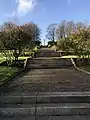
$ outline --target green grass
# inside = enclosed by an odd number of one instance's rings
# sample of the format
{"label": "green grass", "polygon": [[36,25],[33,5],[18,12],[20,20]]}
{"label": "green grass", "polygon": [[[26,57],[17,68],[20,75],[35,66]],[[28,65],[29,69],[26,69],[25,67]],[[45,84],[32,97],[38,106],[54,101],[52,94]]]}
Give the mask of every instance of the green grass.
{"label": "green grass", "polygon": [[5,60],[6,59],[0,58],[0,63],[4,62]]}
{"label": "green grass", "polygon": [[31,57],[26,57],[22,56],[17,59],[22,60],[24,60],[28,58],[29,58]]}
{"label": "green grass", "polygon": [[[17,59],[22,60],[24,60],[28,58],[29,58],[31,57],[26,57],[22,56]],[[4,62],[6,60],[4,58],[0,57],[0,63]]]}
{"label": "green grass", "polygon": [[85,65],[81,67],[83,70],[90,72],[90,65]]}
{"label": "green grass", "polygon": [[[61,58],[78,58],[78,56],[77,55],[67,55],[67,56],[62,56]],[[84,58],[88,58],[87,56],[84,56]],[[82,58],[82,57],[81,57]],[[90,57],[89,58],[90,58]]]}
{"label": "green grass", "polygon": [[65,56],[60,57],[62,58],[77,58],[77,56],[75,55],[69,55]]}
{"label": "green grass", "polygon": [[6,80],[20,70],[18,69],[20,68],[10,67],[6,67],[0,66],[0,85],[4,83]]}

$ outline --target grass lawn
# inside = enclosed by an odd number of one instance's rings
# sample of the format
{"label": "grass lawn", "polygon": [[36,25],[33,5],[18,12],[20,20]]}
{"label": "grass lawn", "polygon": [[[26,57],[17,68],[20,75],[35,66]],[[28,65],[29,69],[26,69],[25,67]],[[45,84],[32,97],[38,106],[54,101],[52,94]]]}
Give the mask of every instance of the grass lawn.
{"label": "grass lawn", "polygon": [[90,72],[90,65],[84,65],[86,66],[82,66],[81,68],[86,71]]}
{"label": "grass lawn", "polygon": [[31,58],[29,57],[24,57],[22,56],[17,59],[22,60],[24,60],[28,58]]}
{"label": "grass lawn", "polygon": [[4,67],[0,66],[0,85],[4,83],[5,81],[6,80],[20,70],[18,68],[10,67]]}
{"label": "grass lawn", "polygon": [[60,57],[62,58],[77,58],[77,56],[75,55],[69,55],[65,56]]}
{"label": "grass lawn", "polygon": [[5,60],[6,59],[0,58],[0,63],[4,62]]}
{"label": "grass lawn", "polygon": [[[21,56],[23,57],[19,57],[19,60],[24,60],[28,58],[31,58],[29,57],[25,57]],[[5,59],[0,57],[0,63],[1,63],[5,61]]]}
{"label": "grass lawn", "polygon": [[[6,67],[2,66],[0,66],[0,86],[2,84],[10,77],[20,70],[19,68],[11,67],[4,66]],[[19,60],[24,60],[29,57],[19,57]],[[6,60],[4,58],[0,58],[0,63],[4,62]]]}
{"label": "grass lawn", "polygon": [[[74,55],[69,55],[65,56],[60,57],[62,58],[78,58],[78,56]],[[88,58],[86,55],[85,58]],[[82,57],[81,56],[81,58],[82,58]],[[89,56],[89,58],[90,58],[90,57]]]}

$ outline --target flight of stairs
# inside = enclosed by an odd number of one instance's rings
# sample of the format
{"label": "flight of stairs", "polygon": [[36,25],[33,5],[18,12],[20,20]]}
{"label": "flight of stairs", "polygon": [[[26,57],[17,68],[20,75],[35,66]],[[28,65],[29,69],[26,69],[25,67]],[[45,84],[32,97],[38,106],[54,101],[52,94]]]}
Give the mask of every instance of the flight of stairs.
{"label": "flight of stairs", "polygon": [[[54,119],[50,119],[50,120],[57,120],[57,116],[58,116],[58,120],[62,119],[66,116],[67,116],[65,120],[70,120],[72,119],[68,119],[71,117],[75,118],[73,119],[72,120],[81,120],[81,119],[85,120],[89,120],[90,118],[90,94],[89,92],[83,93],[85,92],[41,92],[37,93],[25,93],[8,95],[0,96],[0,120],[18,120],[21,118],[23,118],[23,120],[43,120],[44,117],[46,116],[50,116]],[[80,119],[76,119],[78,117],[76,116],[81,117]],[[48,118],[44,120],[49,120]],[[41,116],[42,119],[40,119]],[[89,119],[86,118],[89,117]],[[86,119],[83,119],[84,117]]]}
{"label": "flight of stairs", "polygon": [[61,53],[59,52],[57,52],[48,48],[44,48],[39,50],[36,52],[35,58],[36,57],[61,57]]}
{"label": "flight of stairs", "polygon": [[66,59],[56,58],[52,58],[46,57],[48,58],[32,58],[28,59],[27,63],[27,67],[25,68],[32,68],[36,69],[36,68],[41,69],[44,68],[42,69],[49,68],[64,68],[73,67],[73,65],[71,61],[71,59]]}
{"label": "flight of stairs", "polygon": [[[1,92],[0,95],[0,120],[90,120],[90,92],[32,92],[20,91],[21,89],[17,92],[13,87],[12,90],[12,91],[8,93]],[[55,57],[50,54],[54,52],[45,49],[40,51],[42,55],[44,51],[44,58],[40,58],[43,56],[39,54],[38,58],[30,58],[28,59],[26,68],[29,69],[33,69],[31,68],[38,69],[44,68],[42,69],[48,68],[46,69],[53,68],[69,68],[73,67],[73,65],[71,61],[71,59],[67,59],[53,58]],[[19,86],[15,88],[21,87],[24,88],[24,87],[28,89],[28,88],[29,87],[25,86],[25,81],[27,82],[25,78],[25,77],[22,78],[25,80],[20,81],[17,79],[20,84],[20,82],[22,83],[20,87],[19,84],[16,84],[12,83],[11,87],[14,85]],[[28,80],[30,80],[28,74],[27,76]],[[32,77],[32,82],[33,80],[33,75]],[[30,84],[29,82],[26,84]],[[8,89],[10,88],[11,90],[10,86]],[[70,74],[72,74],[71,72]],[[41,79],[43,79],[42,77]],[[55,56],[56,58],[56,55]]]}

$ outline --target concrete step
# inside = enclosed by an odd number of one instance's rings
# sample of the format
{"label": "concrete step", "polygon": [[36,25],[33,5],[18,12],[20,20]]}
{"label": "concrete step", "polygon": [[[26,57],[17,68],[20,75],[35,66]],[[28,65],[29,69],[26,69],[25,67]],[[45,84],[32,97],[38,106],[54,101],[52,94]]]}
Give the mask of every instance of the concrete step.
{"label": "concrete step", "polygon": [[90,103],[90,94],[89,92],[83,93],[85,92],[39,92],[38,94],[36,93],[31,93],[31,95],[28,91],[28,93],[23,93],[18,92],[14,93],[11,93],[11,95],[4,95],[0,96],[0,105],[5,104],[33,104],[38,103],[36,104],[51,103]]}
{"label": "concrete step", "polygon": [[47,68],[47,69],[50,68],[66,68],[73,67],[73,65],[72,64],[68,65],[55,64],[29,64],[28,63],[27,68],[44,68],[42,69]]}
{"label": "concrete step", "polygon": [[60,103],[58,104],[38,104],[36,110],[37,108],[36,113],[36,114],[41,116],[46,115],[44,116],[52,115],[50,116],[55,115],[61,116],[76,115],[90,115],[90,104],[86,103]]}
{"label": "concrete step", "polygon": [[43,63],[41,62],[39,63],[29,63],[27,64],[34,65],[48,65],[46,66],[52,65],[50,66],[55,65],[64,66],[65,65],[69,66],[73,64],[64,63],[64,64],[58,62],[54,63],[56,62],[46,62],[48,63],[44,62]]}
{"label": "concrete step", "polygon": [[35,116],[37,117],[33,116],[21,117],[22,116],[14,117],[0,117],[0,120],[90,120],[90,116],[88,115],[84,116]]}
{"label": "concrete step", "polygon": [[1,106],[3,107],[0,108],[0,117],[3,117],[8,116],[6,117],[15,116],[35,116],[33,115],[42,116],[65,116],[80,115],[90,115],[90,104],[88,103],[61,103],[57,104],[53,103],[54,104],[40,104],[32,105],[28,104],[14,105],[11,104],[10,106],[10,104],[6,105],[5,104]]}
{"label": "concrete step", "polygon": [[90,93],[88,92],[42,92],[38,93],[37,99],[37,103],[67,103],[65,102],[70,103],[90,103]]}
{"label": "concrete step", "polygon": [[42,58],[44,59],[28,59],[27,68],[33,68],[31,69],[36,68],[59,68],[64,67],[62,68],[66,67],[70,67],[73,66],[72,61],[71,63],[71,59],[63,59],[57,58],[59,59],[52,58],[48,58],[50,59],[44,58],[46,59]]}
{"label": "concrete step", "polygon": [[35,120],[35,116],[15,116],[17,117],[13,116],[11,117],[0,117],[0,120]]}
{"label": "concrete step", "polygon": [[86,116],[38,116],[37,115],[36,120],[90,120],[90,116],[88,115]]}
{"label": "concrete step", "polygon": [[90,116],[38,116],[37,115],[36,120],[90,120]]}
{"label": "concrete step", "polygon": [[60,68],[60,69],[67,68],[74,68],[71,66],[27,66],[27,69],[53,69],[57,68],[55,69]]}
{"label": "concrete step", "polygon": [[13,93],[10,94],[12,95],[1,95],[0,98],[0,105],[5,104],[35,104],[36,103],[36,99],[37,93],[28,93],[24,92],[26,93],[22,92],[23,93],[19,92],[21,93],[17,92],[19,93],[15,92]]}
{"label": "concrete step", "polygon": [[3,104],[0,108],[0,117],[6,117],[19,116],[31,116],[35,115],[35,105],[25,104]]}

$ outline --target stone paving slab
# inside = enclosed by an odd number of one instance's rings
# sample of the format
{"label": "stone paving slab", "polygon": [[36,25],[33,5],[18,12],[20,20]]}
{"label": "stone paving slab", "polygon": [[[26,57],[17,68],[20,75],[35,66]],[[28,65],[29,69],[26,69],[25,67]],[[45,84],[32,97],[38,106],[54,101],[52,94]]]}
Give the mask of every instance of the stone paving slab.
{"label": "stone paving slab", "polygon": [[20,95],[16,96],[1,96],[0,99],[0,104],[4,104],[2,103],[6,104],[10,104],[8,103],[13,104],[26,104],[24,103],[29,104],[27,103],[35,104],[36,102],[36,96],[25,96],[27,95],[23,96],[18,96]]}
{"label": "stone paving slab", "polygon": [[36,108],[36,115],[43,116],[43,115],[45,116],[52,115],[50,116],[56,115],[60,116],[64,115],[62,116],[75,115],[90,115],[90,104],[86,103],[62,103],[60,104],[38,104]]}
{"label": "stone paving slab", "polygon": [[35,118],[35,116],[31,116],[23,117],[17,116],[19,117],[0,117],[0,120],[86,120],[90,120],[90,116],[37,116],[36,119]]}
{"label": "stone paving slab", "polygon": [[35,105],[23,104],[19,106],[18,105],[14,105],[10,104],[12,105],[9,104],[5,106],[4,104],[2,109],[1,107],[0,109],[0,118],[2,116],[3,117],[8,116],[6,117],[15,116],[30,116],[31,114],[31,116],[34,115],[35,115]]}
{"label": "stone paving slab", "polygon": [[30,103],[28,104],[48,103],[64,103],[66,102],[71,103],[69,102],[73,103],[71,102],[76,103],[74,102],[79,103],[90,103],[90,92],[40,92],[36,93],[22,92],[17,92],[19,93],[15,92],[17,93],[12,92],[10,95],[6,94],[7,95],[1,95],[0,98],[0,104],[26,104]]}
{"label": "stone paving slab", "polygon": [[37,115],[36,120],[90,120],[90,116],[38,116]]}
{"label": "stone paving slab", "polygon": [[24,117],[19,116],[17,117],[0,117],[0,120],[35,120],[35,116],[28,116],[26,117],[22,116]]}
{"label": "stone paving slab", "polygon": [[[25,92],[63,92],[68,91],[66,92],[72,91],[76,92],[85,91],[83,92],[88,91],[90,91],[90,75],[87,74],[76,70],[74,69],[70,69],[70,68],[68,69],[38,69],[38,70],[36,69],[28,71],[24,74],[20,75],[20,78],[19,76],[12,81],[9,85],[5,86],[5,88],[3,87],[4,88],[0,90],[3,93],[7,93],[9,94],[13,92],[18,92],[16,93]],[[33,75],[38,75],[41,77],[31,77],[29,78],[29,76],[35,76]],[[49,77],[45,77],[45,75],[47,76]],[[26,77],[27,75],[28,77]]]}
{"label": "stone paving slab", "polygon": [[37,103],[66,103],[64,102],[71,103],[90,103],[90,93],[88,92],[39,92],[37,96]]}

